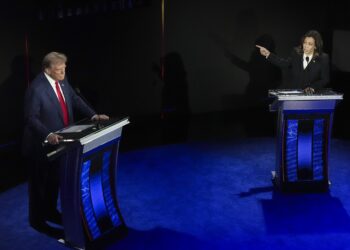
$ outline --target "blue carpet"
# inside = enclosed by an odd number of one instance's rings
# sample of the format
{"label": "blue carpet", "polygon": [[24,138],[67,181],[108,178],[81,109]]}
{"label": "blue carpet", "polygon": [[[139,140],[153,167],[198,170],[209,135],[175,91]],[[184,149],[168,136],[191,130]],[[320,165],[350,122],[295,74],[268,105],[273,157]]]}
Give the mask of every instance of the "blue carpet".
{"label": "blue carpet", "polygon": [[[123,239],[107,243],[99,249],[150,249],[154,250],[167,249],[312,249],[350,249],[350,166],[350,141],[332,140],[330,162],[330,178],[332,184],[328,193],[286,194],[275,192],[272,187],[270,171],[274,169],[275,159],[275,142],[273,138],[250,139],[194,142],[185,144],[168,145],[121,153],[119,158],[118,181],[118,196],[120,208],[129,230],[128,236]],[[0,194],[0,233],[1,237],[0,249],[67,249],[54,240],[31,229],[27,221],[27,188],[25,183]]]}

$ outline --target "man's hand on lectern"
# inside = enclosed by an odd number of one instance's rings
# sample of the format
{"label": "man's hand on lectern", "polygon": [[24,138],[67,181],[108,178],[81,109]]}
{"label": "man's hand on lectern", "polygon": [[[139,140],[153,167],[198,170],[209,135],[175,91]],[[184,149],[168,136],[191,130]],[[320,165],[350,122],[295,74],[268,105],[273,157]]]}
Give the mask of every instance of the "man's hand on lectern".
{"label": "man's hand on lectern", "polygon": [[308,95],[314,94],[315,92],[315,90],[313,88],[309,87],[308,87],[304,89],[304,93]]}
{"label": "man's hand on lectern", "polygon": [[48,135],[47,139],[48,143],[52,145],[56,145],[60,143],[59,142],[63,139],[63,137],[54,133],[52,133]]}
{"label": "man's hand on lectern", "polygon": [[108,116],[104,114],[98,114],[94,115],[91,119],[93,121],[102,121],[109,120],[109,116]]}

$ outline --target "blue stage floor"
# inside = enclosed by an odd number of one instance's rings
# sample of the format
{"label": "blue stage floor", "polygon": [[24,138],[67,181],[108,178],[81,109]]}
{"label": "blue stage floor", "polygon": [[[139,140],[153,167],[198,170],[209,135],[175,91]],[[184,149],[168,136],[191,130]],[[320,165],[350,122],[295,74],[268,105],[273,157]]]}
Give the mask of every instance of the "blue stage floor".
{"label": "blue stage floor", "polygon": [[[101,249],[135,250],[140,249],[160,250],[169,249],[216,249],[228,250],[235,249],[318,249],[350,249],[350,141],[333,139],[331,144],[330,177],[332,184],[328,193],[303,194],[282,194],[273,190],[270,171],[274,169],[275,149],[275,142],[273,137],[198,140],[194,142],[157,146],[120,153],[118,175],[118,195],[120,208],[129,230],[128,236],[124,239],[106,243]],[[27,191],[26,182],[0,193],[0,249],[67,249],[55,240],[30,228],[27,221]]]}

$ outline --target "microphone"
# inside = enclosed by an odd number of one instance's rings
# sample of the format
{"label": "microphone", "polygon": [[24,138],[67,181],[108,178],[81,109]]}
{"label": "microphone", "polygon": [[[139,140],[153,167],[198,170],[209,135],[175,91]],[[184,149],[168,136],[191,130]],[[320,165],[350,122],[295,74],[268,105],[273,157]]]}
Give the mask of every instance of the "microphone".
{"label": "microphone", "polygon": [[73,89],[75,89],[75,91],[80,98],[93,110],[94,110],[93,106],[91,105],[89,101],[87,101],[87,100],[81,92],[79,88],[77,87]]}
{"label": "microphone", "polygon": [[[93,110],[96,110],[93,107],[82,94],[79,88],[77,87],[75,88],[74,88],[78,96]],[[102,128],[101,127],[100,122],[98,119],[96,122],[95,120],[95,124],[96,124],[98,129]],[[97,112],[96,114],[98,114]]]}

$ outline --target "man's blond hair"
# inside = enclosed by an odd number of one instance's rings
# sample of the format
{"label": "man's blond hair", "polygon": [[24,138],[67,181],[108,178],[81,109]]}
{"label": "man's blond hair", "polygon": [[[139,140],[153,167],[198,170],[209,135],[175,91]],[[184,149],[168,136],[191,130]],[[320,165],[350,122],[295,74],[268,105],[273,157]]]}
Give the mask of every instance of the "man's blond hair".
{"label": "man's blond hair", "polygon": [[56,52],[49,52],[43,59],[42,64],[42,68],[44,69],[49,68],[53,65],[62,63],[66,63],[67,61],[67,57],[65,54]]}

